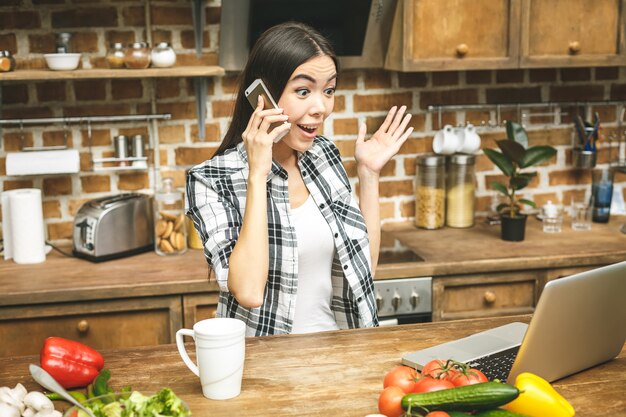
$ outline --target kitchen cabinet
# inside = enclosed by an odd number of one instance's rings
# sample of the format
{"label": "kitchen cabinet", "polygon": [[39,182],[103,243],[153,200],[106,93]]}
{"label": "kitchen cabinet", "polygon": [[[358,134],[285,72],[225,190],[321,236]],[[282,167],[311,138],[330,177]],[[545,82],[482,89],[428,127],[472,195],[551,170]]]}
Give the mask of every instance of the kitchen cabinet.
{"label": "kitchen cabinet", "polygon": [[385,63],[385,69],[401,71],[427,71],[551,67],[614,66],[626,64],[626,0],[599,0],[591,3],[587,0],[457,0],[442,2],[435,0],[398,0]]}
{"label": "kitchen cabinet", "polygon": [[0,353],[0,357],[34,354],[38,353],[45,338],[53,335],[79,341],[97,349],[116,348],[175,343],[175,331],[182,327],[182,312],[180,296],[166,296],[164,297],[149,297],[114,300],[45,304],[5,308],[0,309]]}
{"label": "kitchen cabinet", "polygon": [[399,0],[397,6],[385,64],[386,69],[405,71],[461,70],[485,68],[511,68],[518,66],[519,28],[520,5],[519,0],[456,0],[443,2],[438,0]]}
{"label": "kitchen cabinet", "polygon": [[585,0],[524,0],[521,11],[521,30],[520,67],[564,67],[622,65],[626,64],[626,41],[624,31],[626,27],[626,0],[596,0],[592,2]]}
{"label": "kitchen cabinet", "polygon": [[191,329],[196,322],[206,319],[216,317],[218,299],[219,297],[218,293],[206,292],[208,293],[183,295],[183,324],[185,328]]}
{"label": "kitchen cabinet", "polygon": [[543,275],[541,271],[518,271],[512,272],[490,273],[450,276],[433,279],[433,321],[463,319],[532,313],[538,299],[540,290],[544,284]]}

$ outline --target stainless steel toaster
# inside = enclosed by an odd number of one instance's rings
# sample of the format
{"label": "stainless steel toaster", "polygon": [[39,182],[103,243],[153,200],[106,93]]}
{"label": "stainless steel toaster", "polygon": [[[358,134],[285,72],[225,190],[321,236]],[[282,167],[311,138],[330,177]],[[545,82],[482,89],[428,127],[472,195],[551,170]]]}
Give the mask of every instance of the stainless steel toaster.
{"label": "stainless steel toaster", "polygon": [[117,195],[96,199],[86,202],[80,207],[74,220],[73,235],[73,252],[75,256],[97,262],[133,255],[153,249],[153,220],[152,197],[148,195],[136,193],[125,193]]}

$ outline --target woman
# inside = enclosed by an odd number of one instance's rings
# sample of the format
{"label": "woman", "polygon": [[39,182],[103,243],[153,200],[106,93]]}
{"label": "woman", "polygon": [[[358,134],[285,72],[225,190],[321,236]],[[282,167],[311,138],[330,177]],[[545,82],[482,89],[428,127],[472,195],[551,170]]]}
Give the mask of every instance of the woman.
{"label": "woman", "polygon": [[[372,272],[377,264],[380,236],[379,199],[379,173],[387,161],[396,153],[413,130],[407,127],[410,118],[405,107],[391,109],[381,128],[367,142],[365,124],[359,128],[355,154],[358,171],[360,203],[356,203],[337,149],[331,141],[318,134],[318,130],[333,109],[338,70],[337,59],[328,41],[312,28],[298,23],[285,23],[269,29],[256,42],[242,75],[231,124],[221,145],[213,158],[193,168],[187,179],[188,215],[192,218],[204,244],[206,258],[216,275],[220,290],[217,315],[242,319],[247,325],[247,335],[266,335],[282,333],[298,333],[373,326],[378,324],[373,288]],[[264,100],[260,97],[254,110],[244,95],[244,91],[256,78],[262,78],[280,108],[264,110]]]}

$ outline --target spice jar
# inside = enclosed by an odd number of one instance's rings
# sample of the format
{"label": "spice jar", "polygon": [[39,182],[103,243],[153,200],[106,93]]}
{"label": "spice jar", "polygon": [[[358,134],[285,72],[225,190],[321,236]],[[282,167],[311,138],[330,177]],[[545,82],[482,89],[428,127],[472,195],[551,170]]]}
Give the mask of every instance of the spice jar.
{"label": "spice jar", "polygon": [[446,203],[446,223],[448,227],[464,228],[473,226],[474,222],[475,179],[474,165],[475,159],[474,155],[456,154],[451,157],[448,172],[447,180]]}
{"label": "spice jar", "polygon": [[148,44],[145,42],[135,42],[130,44],[125,53],[125,66],[130,69],[143,69],[147,68],[150,64],[150,52]]}
{"label": "spice jar", "polygon": [[160,255],[166,256],[171,255],[176,255],[185,253],[187,249],[187,233],[184,210],[184,204],[183,193],[174,188],[172,178],[164,178],[162,182],[162,187],[155,195],[155,252]]}
{"label": "spice jar", "polygon": [[415,196],[416,200],[415,215],[415,225],[420,228],[431,229],[441,228],[444,224],[445,208],[445,159],[443,156],[431,154],[418,156],[416,163],[416,185]]}
{"label": "spice jar", "polygon": [[176,54],[172,48],[169,44],[165,42],[161,42],[155,46],[152,50],[151,55],[152,67],[162,68],[171,67],[175,64],[176,60]]}
{"label": "spice jar", "polygon": [[124,48],[122,43],[112,43],[108,51],[107,50],[106,60],[109,68],[115,69],[124,68],[125,62],[125,53]]}
{"label": "spice jar", "polygon": [[129,150],[128,141],[128,137],[124,135],[119,135],[114,137],[115,158],[122,160],[118,162],[118,166],[122,167],[129,166],[128,161],[124,160],[124,159],[128,158],[128,148]]}
{"label": "spice jar", "polygon": [[14,70],[16,62],[10,51],[6,50],[2,50],[4,51],[0,51],[0,72],[9,72]]}

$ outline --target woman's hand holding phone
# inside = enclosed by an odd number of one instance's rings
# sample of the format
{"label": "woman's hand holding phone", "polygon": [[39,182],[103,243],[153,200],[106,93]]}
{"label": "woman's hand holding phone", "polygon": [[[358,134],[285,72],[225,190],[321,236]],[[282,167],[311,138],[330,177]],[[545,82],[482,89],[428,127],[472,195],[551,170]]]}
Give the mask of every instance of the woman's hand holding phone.
{"label": "woman's hand holding phone", "polygon": [[[257,101],[257,105],[250,119],[246,128],[242,134],[242,138],[245,144],[249,162],[251,176],[258,176],[265,179],[271,170],[272,158],[272,147],[275,142],[277,137],[282,137],[289,131],[291,124],[287,122],[288,116],[283,114],[283,110],[278,108],[271,108],[264,111],[264,102],[263,97],[259,95]],[[280,125],[270,131],[270,126],[275,123],[280,123]]]}

